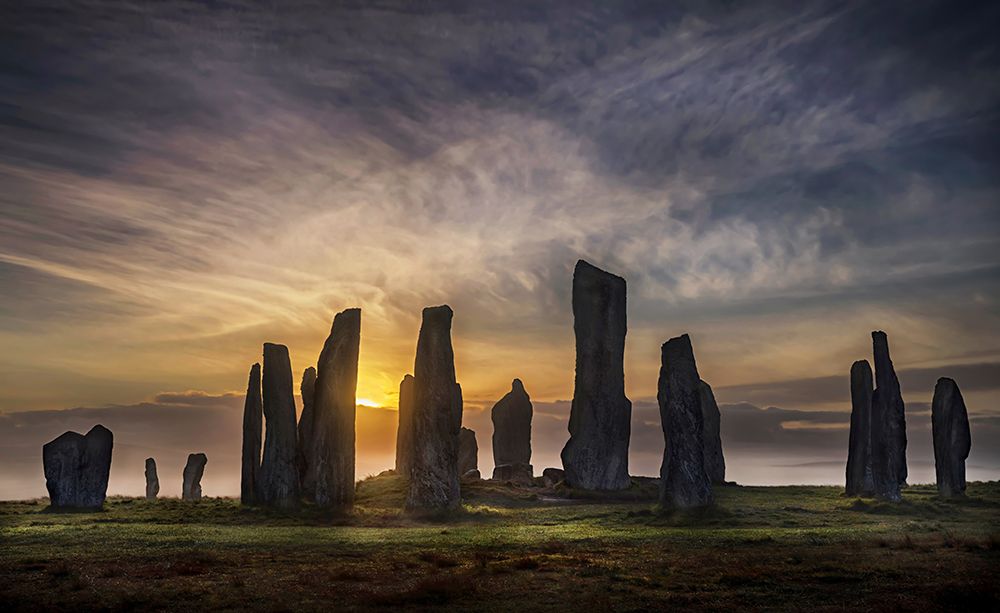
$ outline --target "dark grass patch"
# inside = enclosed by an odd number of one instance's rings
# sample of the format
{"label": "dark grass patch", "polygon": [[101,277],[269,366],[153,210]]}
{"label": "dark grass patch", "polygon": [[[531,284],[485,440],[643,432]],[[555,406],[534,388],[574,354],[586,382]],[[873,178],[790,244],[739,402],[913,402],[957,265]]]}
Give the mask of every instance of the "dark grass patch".
{"label": "dark grass patch", "polygon": [[440,606],[449,605],[457,601],[475,594],[477,590],[477,584],[470,576],[458,574],[442,574],[429,576],[419,580],[410,588],[395,592],[377,595],[372,598],[373,604],[384,607],[419,606]]}

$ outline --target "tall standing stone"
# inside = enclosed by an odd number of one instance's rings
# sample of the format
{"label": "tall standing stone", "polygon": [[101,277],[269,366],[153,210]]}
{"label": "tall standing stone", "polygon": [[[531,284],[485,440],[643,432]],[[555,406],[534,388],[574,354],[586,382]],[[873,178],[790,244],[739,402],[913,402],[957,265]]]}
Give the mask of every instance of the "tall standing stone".
{"label": "tall standing stone", "polygon": [[626,284],[624,279],[599,269],[580,259],[574,271],[572,297],[576,346],[576,369],[574,394],[569,422],[570,437],[561,454],[568,485],[575,487],[597,490],[616,490],[629,488],[628,451],[630,436],[631,404],[624,392],[624,369],[623,365],[626,329]]}
{"label": "tall standing stone", "polygon": [[478,469],[478,446],[475,431],[468,428],[462,427],[459,434],[458,473],[460,477],[470,471]]}
{"label": "tall standing stone", "polygon": [[297,445],[296,414],[293,393],[292,371],[287,346],[265,342],[263,349],[263,369],[262,382],[263,412],[266,428],[261,466],[259,473],[258,503],[279,508],[293,508],[299,505],[299,478],[297,466]]}
{"label": "tall standing stone", "polygon": [[702,380],[699,385],[700,399],[703,418],[703,446],[705,470],[712,484],[725,484],[725,463],[721,439],[721,414],[712,389],[708,383]]}
{"label": "tall standing stone", "polygon": [[113,433],[102,425],[95,425],[85,436],[75,432],[66,432],[43,446],[43,465],[51,506],[57,508],[99,509],[103,506],[106,496],[113,450]]}
{"label": "tall standing stone", "polygon": [[333,507],[346,507],[353,504],[355,489],[355,441],[356,395],[360,343],[361,311],[358,307],[342,311],[335,316],[331,330],[318,360],[314,402],[314,440],[306,480],[315,487],[314,498],[318,505]]}
{"label": "tall standing stone", "polygon": [[414,407],[412,420],[413,452],[406,506],[410,512],[431,513],[456,509],[461,505],[458,466],[459,435],[462,419],[462,404],[461,389],[456,381],[453,350],[450,336],[453,313],[448,305],[424,308],[417,346],[414,370]]}
{"label": "tall standing stone", "polygon": [[412,424],[414,379],[412,375],[406,374],[400,384],[399,390],[397,435],[396,444],[395,472],[408,478],[412,463],[413,447]]}
{"label": "tall standing stone", "polygon": [[157,472],[155,460],[154,458],[147,458],[145,461],[145,475],[146,485],[145,494],[147,500],[156,500],[160,487]]}
{"label": "tall standing stone", "polygon": [[182,500],[195,501],[200,500],[202,496],[201,480],[207,463],[207,456],[203,453],[189,454],[183,473]]}
{"label": "tall standing stone", "polygon": [[851,366],[850,380],[852,407],[850,429],[845,492],[847,496],[870,496],[874,490],[871,459],[871,427],[873,388],[874,384],[871,368],[867,360],[858,360]]}
{"label": "tall standing stone", "polygon": [[935,387],[932,403],[932,426],[937,488],[941,497],[957,497],[964,496],[966,488],[966,477],[965,462],[971,450],[971,435],[966,405],[956,382],[949,378],[940,378]]}
{"label": "tall standing stone", "polygon": [[875,374],[875,389],[873,393],[871,431],[871,458],[874,489],[877,496],[892,501],[901,500],[900,489],[905,484],[907,475],[906,450],[905,411],[898,380],[890,358],[887,337],[883,331],[872,331]]}
{"label": "tall standing stone", "polygon": [[300,386],[300,392],[302,400],[302,410],[299,418],[298,429],[298,465],[300,477],[300,486],[303,497],[310,500],[314,499],[315,493],[315,483],[308,481],[308,468],[313,449],[315,436],[314,421],[314,397],[317,374],[315,367],[309,367],[304,370]]}
{"label": "tall standing stone", "polygon": [[254,363],[250,370],[245,402],[243,418],[242,446],[241,481],[241,501],[245,506],[258,503],[259,474],[261,459],[262,431],[263,425],[261,381],[261,368],[259,363]]}
{"label": "tall standing stone", "polygon": [[704,438],[704,419],[701,404],[701,384],[689,336],[685,334],[671,339],[661,346],[661,365],[657,394],[665,443],[664,455],[661,469],[660,506],[665,509],[687,509],[707,506],[713,503],[711,481],[705,469]]}

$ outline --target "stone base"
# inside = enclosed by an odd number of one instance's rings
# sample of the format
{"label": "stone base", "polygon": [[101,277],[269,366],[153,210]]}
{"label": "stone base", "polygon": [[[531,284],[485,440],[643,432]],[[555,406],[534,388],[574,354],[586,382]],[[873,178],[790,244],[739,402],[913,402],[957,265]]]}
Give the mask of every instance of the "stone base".
{"label": "stone base", "polygon": [[517,464],[508,464],[496,466],[493,473],[493,480],[498,481],[508,481],[520,484],[531,484],[533,479],[533,468],[531,464],[525,464],[519,463]]}

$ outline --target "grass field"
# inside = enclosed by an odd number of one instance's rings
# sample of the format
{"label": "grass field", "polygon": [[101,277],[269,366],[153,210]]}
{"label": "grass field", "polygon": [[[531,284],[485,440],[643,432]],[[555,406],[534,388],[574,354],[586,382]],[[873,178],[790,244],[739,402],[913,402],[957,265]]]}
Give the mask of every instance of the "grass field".
{"label": "grass field", "polygon": [[466,610],[526,611],[550,609],[635,610],[672,607],[729,610],[751,607],[782,609],[1000,610],[1000,482],[970,484],[965,501],[941,501],[930,486],[909,487],[900,505],[844,498],[837,487],[718,487],[716,508],[700,515],[657,516],[651,497],[655,484],[639,482],[625,500],[566,498],[575,492],[510,487],[484,482],[463,486],[464,512],[435,521],[411,521],[400,512],[403,483],[395,476],[379,476],[359,483],[356,512],[348,516],[328,516],[309,508],[293,515],[241,508],[234,499],[207,499],[197,502],[111,498],[102,513],[45,513],[47,500],[0,503],[0,608],[6,611],[70,608],[78,609],[279,610],[439,608]]}

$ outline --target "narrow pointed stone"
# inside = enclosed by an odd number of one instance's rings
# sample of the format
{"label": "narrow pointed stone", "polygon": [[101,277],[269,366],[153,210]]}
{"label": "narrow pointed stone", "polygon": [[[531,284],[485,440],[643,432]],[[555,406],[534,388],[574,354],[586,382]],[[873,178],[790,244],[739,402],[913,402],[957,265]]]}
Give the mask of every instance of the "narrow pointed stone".
{"label": "narrow pointed stone", "polygon": [[355,489],[355,439],[356,399],[361,323],[361,309],[353,308],[338,313],[334,318],[330,334],[325,343],[317,364],[314,404],[314,441],[308,470],[309,480],[315,486],[314,499],[318,505],[330,507],[348,507],[353,504]]}
{"label": "narrow pointed stone", "polygon": [[871,368],[867,360],[860,360],[851,365],[850,380],[852,407],[850,429],[845,492],[847,496],[868,496],[874,494],[871,459],[871,429],[873,386],[873,378]]}
{"label": "narrow pointed stone", "polygon": [[263,419],[263,407],[261,391],[261,368],[259,363],[254,363],[250,370],[245,402],[243,420],[242,444],[241,481],[241,503],[245,505],[252,505],[258,502],[259,473],[261,460],[261,454]]}
{"label": "narrow pointed stone", "polygon": [[407,511],[418,513],[432,513],[457,509],[461,505],[458,466],[459,437],[462,417],[461,389],[456,381],[453,350],[450,336],[453,311],[446,305],[424,308],[417,346],[414,370],[414,407],[412,421],[413,451],[406,503]]}
{"label": "narrow pointed stone", "polygon": [[145,494],[147,500],[156,500],[160,487],[155,460],[154,458],[147,458],[145,461],[145,475],[146,485]]}
{"label": "narrow pointed stone", "polygon": [[315,484],[308,480],[308,466],[312,453],[315,435],[314,422],[314,401],[315,385],[317,376],[315,367],[309,367],[303,371],[300,387],[300,392],[302,400],[302,410],[299,418],[298,429],[298,465],[300,477],[300,486],[303,497],[309,500],[313,500],[315,495]]}
{"label": "narrow pointed stone", "polygon": [[412,375],[406,374],[400,384],[399,391],[397,436],[396,443],[395,469],[398,474],[409,478],[409,472],[412,464],[413,446],[412,424],[413,408],[413,393],[414,379]]}
{"label": "narrow pointed stone", "polygon": [[663,509],[687,509],[708,506],[714,502],[710,479],[705,469],[703,430],[704,426],[701,399],[700,381],[690,340],[686,334],[671,339],[661,346],[661,365],[657,394],[665,443],[665,447],[661,471],[660,504]]}
{"label": "narrow pointed stone", "polygon": [[189,454],[183,473],[182,500],[195,501],[202,499],[202,491],[201,482],[207,462],[207,456],[203,453]]}
{"label": "narrow pointed stone", "polygon": [[103,506],[106,496],[113,451],[113,433],[102,425],[96,425],[85,436],[75,432],[66,432],[43,446],[43,465],[51,506],[58,508],[99,509]]}
{"label": "narrow pointed stone", "polygon": [[971,449],[971,435],[966,405],[956,382],[949,378],[940,378],[935,387],[932,403],[932,425],[937,489],[942,497],[963,497],[966,489],[966,470],[965,463]]}
{"label": "narrow pointed stone", "polygon": [[872,331],[875,374],[875,389],[873,393],[871,431],[871,453],[873,484],[876,495],[890,501],[901,501],[900,488],[905,485],[907,476],[905,410],[899,383],[890,357],[887,336],[883,331]]}
{"label": "narrow pointed stone", "polygon": [[459,437],[458,472],[460,477],[470,471],[478,469],[478,446],[475,431],[468,428],[461,427]]}
{"label": "narrow pointed stone", "polygon": [[624,392],[624,369],[623,365],[626,330],[626,284],[624,279],[599,269],[580,259],[574,271],[572,297],[576,346],[576,363],[575,386],[569,422],[570,437],[561,453],[567,483],[574,487],[596,490],[620,490],[630,487],[628,468],[628,450],[630,439],[631,404]]}
{"label": "narrow pointed stone", "polygon": [[703,420],[703,449],[706,472],[712,484],[725,484],[725,463],[721,439],[721,414],[714,396],[713,390],[707,382],[700,381],[699,389]]}
{"label": "narrow pointed stone", "polygon": [[279,508],[293,508],[299,506],[299,478],[297,464],[297,440],[296,419],[291,366],[287,346],[265,342],[263,349],[262,397],[265,422],[265,433],[262,460],[259,474],[258,503]]}

